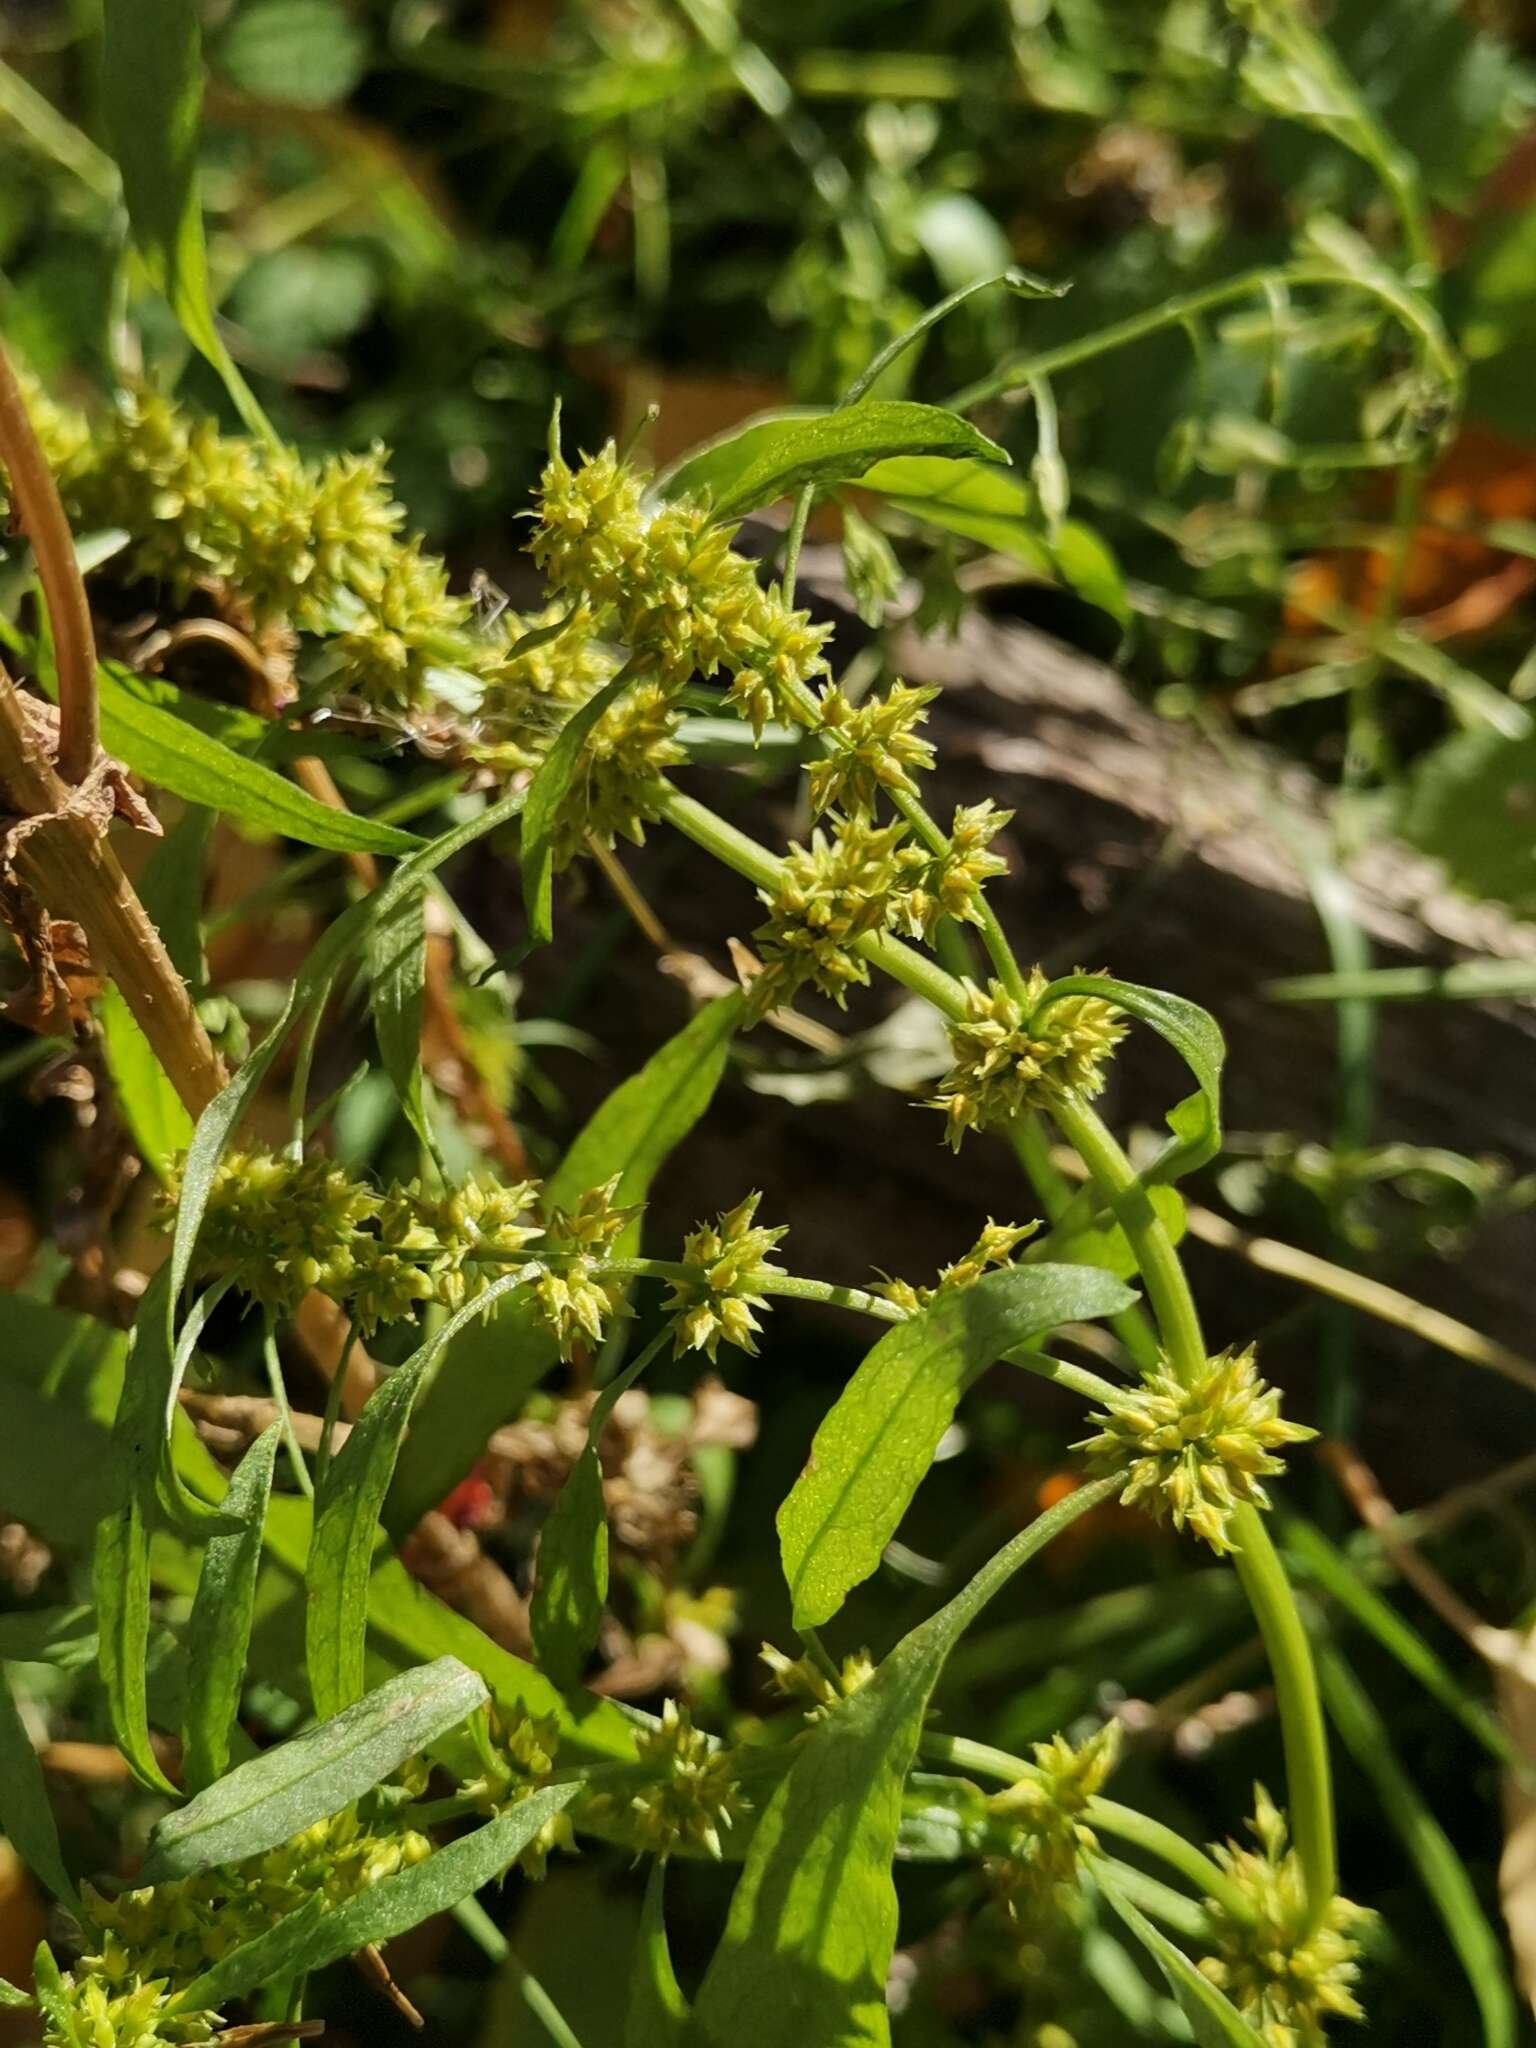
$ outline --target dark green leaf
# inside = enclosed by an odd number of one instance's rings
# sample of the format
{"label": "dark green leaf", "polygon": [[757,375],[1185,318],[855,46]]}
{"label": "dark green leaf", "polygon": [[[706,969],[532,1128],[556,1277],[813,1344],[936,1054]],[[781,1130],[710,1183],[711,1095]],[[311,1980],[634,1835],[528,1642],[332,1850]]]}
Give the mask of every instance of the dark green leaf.
{"label": "dark green leaf", "polygon": [[150,1616],[149,1538],[139,1502],[134,1496],[126,1505],[103,1518],[98,1527],[94,1560],[93,1587],[99,1627],[99,1667],[106,1695],[114,1739],[138,1782],[151,1791],[178,1796],[154,1755],[148,1724],[146,1677]]}
{"label": "dark green leaf", "polygon": [[1221,1139],[1221,1077],[1226,1048],[1220,1029],[1207,1011],[1183,998],[1104,975],[1076,974],[1049,983],[1035,1014],[1060,998],[1079,995],[1099,997],[1151,1026],[1178,1054],[1198,1082],[1198,1093],[1181,1101],[1166,1115],[1175,1140],[1143,1178],[1167,1183],[1205,1163],[1218,1151]]}
{"label": "dark green leaf", "polygon": [[610,707],[638,678],[639,668],[632,662],[626,664],[565,724],[537,770],[526,794],[520,854],[529,943],[546,944],[553,937],[552,909],[554,841],[557,820],[578,767],[587,736]]}
{"label": "dark green leaf", "polygon": [[313,1534],[307,1567],[306,1659],[316,1711],[325,1718],[339,1713],[363,1696],[369,1579],[379,1530],[379,1515],[393,1472],[414,1399],[427,1372],[461,1329],[523,1283],[521,1275],[510,1272],[452,1315],[439,1331],[376,1389],[339,1453],[329,1462],[317,1493]]}
{"label": "dark green leaf", "polygon": [[247,1451],[233,1475],[220,1511],[240,1524],[232,1533],[214,1536],[207,1544],[185,1639],[187,1681],[183,1713],[184,1781],[193,1793],[213,1784],[229,1767],[230,1733],[237,1717],[243,1686],[265,1522],[281,1428],[275,1422]]}
{"label": "dark green leaf", "polygon": [[1384,1719],[1350,1666],[1331,1645],[1316,1644],[1318,1675],[1327,1709],[1355,1763],[1372,1786],[1384,1812],[1437,1911],[1470,1984],[1480,2012],[1485,2048],[1513,2048],[1521,2033],[1501,1941],[1490,1924],[1455,1846],[1429,1809],[1416,1782],[1394,1748]]}
{"label": "dark green leaf", "polygon": [[367,934],[365,953],[375,1031],[383,1067],[414,1130],[430,1146],[422,1089],[421,1041],[426,963],[425,894],[419,887],[402,896],[386,915],[375,920]]}
{"label": "dark green leaf", "polygon": [[429,1859],[381,1882],[336,1910],[303,1908],[230,1955],[177,1995],[173,2007],[181,2012],[220,2007],[259,1984],[288,1981],[370,1945],[378,1945],[445,1911],[504,1874],[520,1852],[581,1789],[577,1782],[547,1787],[523,1800],[505,1814],[435,1852]]}
{"label": "dark green leaf", "polygon": [[218,811],[246,825],[326,849],[404,855],[423,849],[418,835],[326,806],[261,762],[242,755],[183,716],[130,690],[110,662],[99,665],[102,738],[107,751],[152,783],[192,802]]}
{"label": "dark green leaf", "polygon": [[220,1290],[210,1288],[193,1305],[182,1328],[173,1342],[171,1276],[169,1265],[159,1267],[140,1300],[129,1345],[129,1357],[113,1434],[124,1472],[146,1518],[161,1514],[184,1533],[200,1537],[224,1524],[219,1512],[184,1486],[171,1461],[169,1440],[182,1381],[199,1337]]}
{"label": "dark green leaf", "polygon": [[97,1637],[93,1611],[87,1607],[41,1609],[0,1614],[0,1661],[45,1663],[72,1669],[96,1659]]}
{"label": "dark green leaf", "polygon": [[120,172],[134,243],[157,285],[165,294],[188,337],[217,370],[249,431],[270,437],[271,429],[228,353],[215,324],[209,290],[197,173],[202,73],[198,0],[103,0],[104,49],[99,75],[105,114]]}
{"label": "dark green leaf", "polygon": [[839,2048],[886,2048],[890,2038],[885,1993],[897,1925],[897,1901],[891,1871],[902,1819],[903,1791],[935,1683],[960,1634],[1016,1571],[1071,1523],[1110,1496],[1119,1483],[1110,1478],[1081,1487],[1011,1540],[946,1607],[903,1639],[866,1684],[812,1729],[754,1831],[722,1941],[702,1985],[693,2020],[700,2048],[807,2048],[810,2043],[837,2043]]}
{"label": "dark green leaf", "polygon": [[737,519],[807,485],[824,486],[859,479],[878,462],[897,457],[979,457],[1006,463],[1008,455],[963,418],[942,408],[907,400],[866,400],[834,411],[772,414],[750,422],[688,457],[659,481],[666,498],[708,495],[714,512],[722,519]]}
{"label": "dark green leaf", "polygon": [[286,1842],[307,1827],[342,1810],[485,1704],[489,1694],[482,1679],[451,1656],[390,1679],[337,1715],[231,1771],[154,1827],[142,1879],[150,1885],[248,1858]]}
{"label": "dark green leaf", "polygon": [[1497,900],[1523,913],[1536,909],[1536,846],[1528,815],[1536,796],[1536,736],[1509,738],[1486,730],[1458,734],[1423,756],[1409,777],[1398,818],[1398,830],[1411,846],[1442,863],[1451,882],[1469,895]]}
{"label": "dark green leaf", "polygon": [[1110,1274],[1096,1268],[1042,1264],[996,1270],[969,1287],[938,1297],[928,1308],[888,1332],[869,1352],[816,1433],[807,1465],[777,1515],[782,1557],[797,1628],[820,1625],[836,1613],[850,1589],[874,1573],[951,1420],[960,1395],[979,1373],[1005,1353],[1064,1322],[1111,1315],[1131,1305],[1136,1297]]}
{"label": "dark green leaf", "polygon": [[47,1886],[54,1896],[70,1904],[78,1904],[76,1892],[63,1861],[57,1829],[38,1758],[2,1668],[0,1671],[0,1828],[27,1867]]}
{"label": "dark green leaf", "polygon": [[1264,2048],[1260,2035],[1246,2022],[1217,1987],[1204,1977],[1185,1954],[1143,1914],[1102,1863],[1094,1865],[1098,1887],[1121,1920],[1158,1964],[1191,2029],[1199,2048]]}
{"label": "dark green leaf", "polygon": [[689,2017],[687,2004],[674,1972],[668,1946],[664,1913],[665,1859],[658,1859],[653,1865],[647,1885],[636,1956],[632,1966],[622,2048],[684,2048]]}
{"label": "dark green leaf", "polygon": [[161,936],[175,968],[193,990],[201,989],[205,978],[200,918],[206,884],[208,843],[216,820],[213,812],[203,806],[190,806],[183,817],[167,832],[151,856],[138,883],[140,899]]}
{"label": "dark green leaf", "polygon": [[110,982],[103,989],[98,1011],[106,1063],[124,1119],[144,1160],[162,1183],[168,1179],[174,1164],[191,1139],[193,1121],[116,986]]}
{"label": "dark green leaf", "polygon": [[[535,1653],[541,1669],[563,1690],[577,1684],[597,1639],[607,1598],[609,1575],[609,1536],[600,1462],[591,1430],[588,1441],[568,1475],[541,1534],[530,1620]],[[601,1428],[594,1408],[593,1430]]]}
{"label": "dark green leaf", "polygon": [[[518,1412],[528,1392],[554,1363],[557,1349],[545,1326],[527,1304],[514,1299],[466,1334],[440,1367],[419,1402],[386,1507],[385,1524],[397,1542],[450,1491],[480,1454],[490,1435]],[[733,994],[707,1005],[598,1107],[546,1184],[546,1202],[555,1207],[572,1207],[584,1191],[618,1175],[617,1202],[628,1207],[644,1203],[659,1168],[707,1110],[721,1078],[740,1013],[740,998]],[[618,1256],[631,1256],[639,1249],[642,1218],[628,1222],[615,1247]]]}

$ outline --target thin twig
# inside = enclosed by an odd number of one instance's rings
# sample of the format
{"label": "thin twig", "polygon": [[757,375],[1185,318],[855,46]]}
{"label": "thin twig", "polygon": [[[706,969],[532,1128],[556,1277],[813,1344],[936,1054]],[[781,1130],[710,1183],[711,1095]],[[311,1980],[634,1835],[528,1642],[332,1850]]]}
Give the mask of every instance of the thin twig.
{"label": "thin twig", "polygon": [[30,542],[52,632],[60,705],[59,775],[70,786],[82,783],[95,764],[99,743],[95,640],[90,612],[69,526],[52,473],[39,446],[10,358],[0,345],[0,460],[9,476],[13,515]]}

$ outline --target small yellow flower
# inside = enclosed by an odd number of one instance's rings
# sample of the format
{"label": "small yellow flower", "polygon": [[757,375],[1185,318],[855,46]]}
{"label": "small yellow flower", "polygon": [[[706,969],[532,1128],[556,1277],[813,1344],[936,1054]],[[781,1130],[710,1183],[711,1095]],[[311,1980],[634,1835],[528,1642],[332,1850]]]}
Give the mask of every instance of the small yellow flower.
{"label": "small yellow flower", "polygon": [[1030,1773],[986,1802],[994,1832],[1002,1835],[1004,1845],[984,1858],[984,1870],[1010,1919],[1028,1920],[1049,1907],[1054,1894],[1075,1884],[1081,1857],[1097,1848],[1096,1836],[1083,1818],[1090,1800],[1101,1790],[1117,1763],[1121,1746],[1121,1724],[1111,1721],[1075,1748],[1061,1735],[1035,1745]]}
{"label": "small yellow flower", "polygon": [[1141,1386],[1118,1392],[1106,1412],[1090,1415],[1100,1432],[1075,1446],[1106,1470],[1125,1472],[1124,1504],[1144,1503],[1157,1520],[1171,1516],[1176,1528],[1188,1527],[1220,1554],[1236,1549],[1230,1530],[1232,1513],[1240,1504],[1266,1509],[1270,1501],[1261,1480],[1285,1469],[1277,1449],[1313,1438],[1318,1432],[1280,1417],[1280,1393],[1258,1378],[1253,1348],[1212,1357],[1203,1373],[1186,1386],[1165,1362]]}
{"label": "small yellow flower", "polygon": [[984,988],[964,980],[965,1015],[948,1026],[954,1062],[930,1105],[946,1113],[948,1142],[957,1150],[967,1130],[1002,1128],[1026,1110],[1048,1108],[1065,1091],[1090,1098],[1104,1087],[1104,1064],[1128,1029],[1111,1003],[1091,996],[1065,997],[1039,1008],[1049,983],[1042,969],[1032,968],[1022,1004],[993,979]]}
{"label": "small yellow flower", "polygon": [[641,1733],[637,1740],[639,1763],[648,1774],[647,1781],[627,1798],[617,1793],[599,1793],[588,1803],[587,1815],[595,1826],[616,1829],[647,1853],[665,1855],[680,1849],[702,1849],[718,1860],[723,1852],[721,1836],[749,1806],[737,1783],[735,1755],[694,1726],[687,1708],[668,1698],[659,1724]]}
{"label": "small yellow flower", "polygon": [[767,1306],[766,1296],[752,1284],[755,1275],[783,1270],[771,1265],[769,1254],[786,1233],[785,1228],[758,1226],[754,1221],[761,1195],[755,1191],[717,1219],[716,1225],[701,1225],[684,1240],[683,1262],[700,1269],[696,1278],[675,1281],[665,1309],[679,1318],[675,1354],[702,1348],[713,1363],[722,1340],[755,1356],[755,1333],[761,1328],[753,1311]]}
{"label": "small yellow flower", "polygon": [[747,1014],[754,1021],[789,999],[807,981],[842,1006],[849,986],[867,984],[870,969],[856,949],[857,941],[888,927],[897,877],[896,853],[906,828],[900,823],[878,828],[866,818],[840,820],[831,834],[817,828],[808,847],[790,845],[775,888],[758,892],[771,914],[755,933],[765,964],[748,991]]}

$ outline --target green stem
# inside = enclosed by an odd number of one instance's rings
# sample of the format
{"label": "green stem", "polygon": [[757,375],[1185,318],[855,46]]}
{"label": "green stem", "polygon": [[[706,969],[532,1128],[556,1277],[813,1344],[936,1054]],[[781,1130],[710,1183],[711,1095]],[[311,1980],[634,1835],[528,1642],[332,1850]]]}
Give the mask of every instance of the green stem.
{"label": "green stem", "polygon": [[1081,1098],[1063,1090],[1052,1103],[1052,1115],[1104,1193],[1135,1255],[1171,1366],[1185,1383],[1195,1378],[1205,1367],[1207,1354],[1195,1304],[1177,1252],[1140,1179],[1122,1149],[1096,1112]]}
{"label": "green stem", "polygon": [[527,1968],[476,1898],[471,1897],[452,1908],[454,1917],[488,1957],[511,1972],[516,1981],[523,2000],[557,2048],[582,2048],[582,2044],[539,1981]]}
{"label": "green stem", "polygon": [[1235,1511],[1232,1524],[1240,1547],[1234,1561],[1262,1636],[1276,1692],[1285,1758],[1291,1831],[1306,1885],[1309,1929],[1319,1925],[1337,1886],[1331,1773],[1326,1726],[1311,1648],[1289,1583],[1259,1511],[1246,1504]]}
{"label": "green stem", "polygon": [[338,1420],[352,1352],[358,1338],[358,1327],[355,1317],[349,1324],[339,1361],[329,1383],[315,1465],[314,1480],[317,1490],[322,1486],[331,1457],[334,1433]]}
{"label": "green stem", "polygon": [[272,1395],[277,1408],[282,1441],[297,1484],[306,1498],[314,1501],[314,1485],[295,1432],[274,1331],[269,1323],[263,1339],[263,1353]]}

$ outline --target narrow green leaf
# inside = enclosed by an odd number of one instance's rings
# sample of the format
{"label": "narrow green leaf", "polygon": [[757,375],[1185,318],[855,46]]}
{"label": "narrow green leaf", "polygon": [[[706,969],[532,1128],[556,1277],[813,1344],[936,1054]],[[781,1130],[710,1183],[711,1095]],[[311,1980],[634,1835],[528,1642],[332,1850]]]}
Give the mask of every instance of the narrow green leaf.
{"label": "narrow green leaf", "polygon": [[1143,1178],[1149,1181],[1169,1182],[1207,1162],[1219,1150],[1221,1139],[1221,1077],[1226,1049],[1220,1028],[1207,1011],[1183,998],[1104,975],[1076,974],[1051,982],[1034,1014],[1061,998],[1082,995],[1102,998],[1153,1028],[1177,1052],[1198,1082],[1198,1094],[1184,1099],[1168,1112],[1167,1120],[1176,1138]]}
{"label": "narrow green leaf", "polygon": [[424,889],[418,887],[401,897],[388,913],[371,924],[364,946],[374,1025],[382,1065],[415,1132],[430,1146],[431,1141],[423,1102],[421,1048],[427,951]]}
{"label": "narrow green leaf", "polygon": [[78,1904],[75,1888],[64,1865],[57,1828],[48,1797],[42,1769],[5,1674],[0,1669],[0,1828],[25,1864],[56,1897],[71,1905]]}
{"label": "narrow green leaf", "polygon": [[1290,1561],[1308,1575],[1378,1642],[1437,1702],[1458,1719],[1491,1754],[1508,1768],[1520,1770],[1524,1761],[1495,1713],[1459,1680],[1425,1638],[1354,1567],[1316,1525],[1292,1515],[1284,1524],[1283,1545]]}
{"label": "narrow green leaf", "polygon": [[200,920],[207,881],[207,852],[216,817],[206,806],[193,806],[170,828],[152,854],[137,884],[141,901],[160,934],[176,970],[192,990],[200,991],[206,979]]}
{"label": "narrow green leaf", "polygon": [[1034,491],[1025,479],[997,465],[941,456],[903,456],[877,464],[862,477],[862,488],[877,493],[909,516],[1016,559],[1047,580],[1053,573],[1052,557]]}
{"label": "narrow green leaf", "polygon": [[666,1860],[656,1859],[647,1883],[637,1949],[631,1973],[622,2048],[684,2048],[689,2018],[688,2006],[673,1970],[666,1934],[664,1904]]}
{"label": "narrow green leaf", "polygon": [[1262,2038],[1236,2010],[1222,1992],[1201,1974],[1189,1958],[1141,1911],[1101,1861],[1094,1865],[1094,1876],[1101,1892],[1124,1924],[1157,1962],[1200,2048],[1263,2048]]}
{"label": "narrow green leaf", "polygon": [[814,1727],[757,1824],[723,1937],[700,1990],[693,2021],[699,2048],[807,2048],[810,2043],[837,2043],[839,2048],[887,2048],[890,2038],[885,1992],[897,1926],[897,1899],[891,1871],[901,1825],[905,1777],[915,1756],[928,1704],[945,1660],[963,1631],[1010,1578],[1060,1532],[1111,1495],[1118,1483],[1111,1478],[1082,1486],[1012,1539],[943,1610],[905,1637],[865,1685]]}
{"label": "narrow green leaf", "polygon": [[229,1767],[230,1732],[237,1718],[242,1693],[267,1511],[281,1429],[275,1422],[247,1451],[233,1475],[220,1511],[240,1525],[230,1533],[215,1536],[207,1543],[185,1638],[186,1694],[183,1712],[184,1780],[194,1794],[215,1783]]}
{"label": "narrow green leaf", "polygon": [[379,1513],[389,1486],[414,1399],[427,1372],[462,1328],[491,1309],[496,1301],[525,1283],[516,1271],[502,1277],[456,1313],[373,1393],[340,1452],[329,1462],[317,1495],[313,1533],[307,1566],[306,1659],[316,1711],[326,1718],[339,1713],[363,1695],[369,1581],[379,1529]]}
{"label": "narrow green leaf", "polygon": [[1283,978],[1265,984],[1260,992],[1269,1000],[1311,1002],[1473,1000],[1528,996],[1536,992],[1536,962],[1473,959],[1441,967],[1388,968]]}
{"label": "narrow green leaf", "polygon": [[305,1828],[342,1810],[487,1702],[485,1682],[451,1656],[386,1681],[339,1714],[236,1768],[157,1824],[151,1835],[142,1881],[153,1884],[244,1859],[285,1843]]}
{"label": "narrow green leaf", "polygon": [[0,1978],[0,2009],[32,2010],[36,2009],[36,2000],[30,1995],[4,1978]]}
{"label": "narrow green leaf", "polygon": [[638,678],[639,668],[633,660],[622,667],[562,728],[529,785],[524,809],[520,855],[529,944],[547,944],[553,936],[553,882],[554,836],[557,819],[578,767],[587,736],[605,713]]}
{"label": "narrow green leaf", "polygon": [[39,1944],[34,1957],[34,1981],[36,1989],[36,1999],[52,2030],[62,2041],[80,2046],[80,2036],[76,2027],[72,2008],[65,1994],[59,1969],[50,1946],[46,1941]]}
{"label": "narrow green leaf", "polygon": [[590,1432],[588,1441],[568,1475],[541,1534],[530,1619],[534,1648],[540,1668],[563,1690],[578,1682],[598,1635],[607,1598],[609,1577],[609,1535],[599,1457]]}
{"label": "narrow green leaf", "polygon": [[873,1573],[923,1477],[966,1386],[1001,1355],[1063,1323],[1116,1314],[1136,1298],[1122,1283],[1100,1268],[1042,1264],[993,1271],[971,1286],[937,1298],[927,1309],[887,1332],[867,1355],[816,1433],[806,1466],[776,1518],[785,1576],[792,1595],[796,1628],[818,1626],[834,1615],[851,1589]]}
{"label": "narrow green leaf", "polygon": [[125,1506],[105,1516],[98,1526],[92,1582],[99,1626],[99,1667],[107,1699],[113,1736],[136,1780],[151,1791],[179,1797],[156,1759],[149,1735],[146,1678],[150,1617],[149,1538],[138,1498],[132,1496]]}
{"label": "narrow green leaf", "polygon": [[147,1521],[161,1515],[182,1532],[198,1538],[225,1525],[220,1512],[184,1486],[170,1457],[169,1439],[182,1381],[202,1330],[221,1289],[209,1288],[194,1304],[173,1342],[171,1276],[169,1265],[162,1265],[152,1277],[136,1312],[113,1438],[125,1473]]}
{"label": "narrow green leaf", "polygon": [[38,1609],[0,1615],[0,1661],[47,1663],[67,1670],[95,1660],[97,1643],[94,1613],[89,1607]]}
{"label": "narrow green leaf", "polygon": [[106,750],[148,781],[196,804],[207,806],[252,827],[328,850],[404,855],[421,850],[422,842],[416,834],[324,805],[270,767],[235,750],[185,717],[129,688],[114,664],[103,662],[98,669],[103,744]]}
{"label": "narrow green leaf", "polygon": [[[386,1505],[385,1524],[398,1542],[444,1497],[472,1465],[492,1433],[517,1413],[530,1390],[554,1364],[557,1347],[529,1305],[514,1298],[469,1331],[442,1362],[419,1401]],[[725,1068],[742,1001],[733,994],[707,1004],[598,1107],[546,1184],[546,1202],[555,1207],[572,1207],[586,1189],[619,1175],[616,1200],[627,1207],[644,1204],[656,1173],[709,1107]],[[631,1256],[639,1250],[642,1220],[637,1214],[626,1226],[615,1247],[618,1256]]]}
{"label": "narrow green leaf", "polygon": [[1007,464],[1008,454],[959,415],[943,408],[902,400],[867,400],[831,411],[780,412],[752,420],[687,457],[659,480],[659,491],[669,499],[707,494],[719,519],[737,519],[809,484],[821,486],[858,480],[875,464],[894,457],[980,457]]}
{"label": "narrow green leaf", "polygon": [[1505,1961],[1503,1945],[1486,1916],[1460,1858],[1392,1744],[1387,1725],[1351,1667],[1330,1644],[1316,1642],[1317,1670],[1327,1711],[1358,1768],[1373,1787],[1385,1815],[1437,1911],[1466,1974],[1480,2013],[1485,2048],[1514,2048],[1520,2034],[1518,2012]]}
{"label": "narrow green leaf", "polygon": [[109,981],[103,989],[98,1011],[106,1062],[124,1119],[144,1160],[163,1184],[170,1176],[174,1163],[190,1141],[194,1123],[115,984]]}
{"label": "narrow green leaf", "polygon": [[184,2012],[219,2008],[259,1984],[288,1981],[369,1946],[381,1944],[445,1911],[504,1874],[521,1851],[581,1788],[571,1781],[539,1790],[498,1818],[436,1851],[429,1859],[381,1882],[337,1910],[303,1908],[227,1957],[177,1995],[172,2009]]}
{"label": "narrow green leaf", "polygon": [[217,371],[249,432],[271,439],[273,434],[257,402],[232,361],[215,324],[209,289],[197,170],[202,74],[198,0],[104,0],[101,90],[135,246],[189,338]]}

